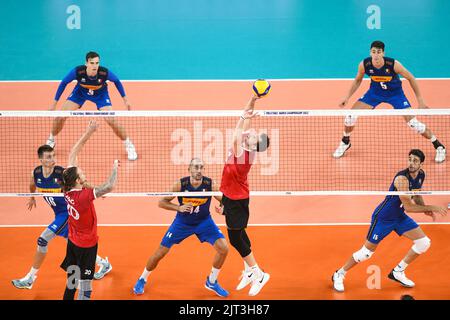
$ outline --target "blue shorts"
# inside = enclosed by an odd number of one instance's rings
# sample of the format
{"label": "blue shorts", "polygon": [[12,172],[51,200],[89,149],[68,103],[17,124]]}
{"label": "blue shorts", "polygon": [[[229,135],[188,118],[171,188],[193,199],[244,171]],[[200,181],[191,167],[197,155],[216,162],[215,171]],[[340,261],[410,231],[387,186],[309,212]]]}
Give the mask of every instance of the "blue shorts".
{"label": "blue shorts", "polygon": [[210,216],[204,220],[196,225],[190,225],[183,223],[176,219],[173,222],[169,228],[161,241],[161,245],[168,248],[175,244],[179,244],[181,242],[185,239],[194,234],[196,235],[200,242],[207,242],[213,245],[217,240],[221,238],[225,238],[221,231]]}
{"label": "blue shorts", "polygon": [[391,96],[384,96],[376,94],[374,91],[369,89],[358,101],[363,102],[373,107],[373,108],[377,107],[381,103],[387,103],[392,105],[396,109],[403,109],[410,108],[411,106],[403,91],[396,93]]}
{"label": "blue shorts", "polygon": [[103,89],[99,92],[94,95],[90,95],[85,91],[86,89],[79,87],[81,86],[76,86],[71,94],[67,99],[81,106],[88,100],[95,103],[99,111],[102,107],[112,106],[108,91],[106,88]]}
{"label": "blue shorts", "polygon": [[378,244],[387,236],[394,230],[400,237],[404,233],[408,231],[412,230],[418,227],[418,225],[415,221],[405,214],[398,218],[394,220],[386,220],[378,219],[378,217],[372,217],[371,225],[367,237],[368,241],[374,244]]}
{"label": "blue shorts", "polygon": [[68,237],[68,214],[67,212],[63,212],[56,215],[55,214],[55,219],[48,227],[48,229],[55,233],[57,235],[66,238]]}

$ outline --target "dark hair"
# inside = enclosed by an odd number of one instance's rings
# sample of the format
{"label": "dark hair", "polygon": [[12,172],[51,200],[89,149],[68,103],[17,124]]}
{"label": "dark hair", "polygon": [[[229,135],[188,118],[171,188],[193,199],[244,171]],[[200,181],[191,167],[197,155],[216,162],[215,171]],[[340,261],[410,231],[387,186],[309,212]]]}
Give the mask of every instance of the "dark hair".
{"label": "dark hair", "polygon": [[414,149],[410,150],[410,151],[408,155],[412,155],[416,156],[420,159],[421,163],[424,162],[425,158],[425,156],[423,152],[419,149]]}
{"label": "dark hair", "polygon": [[67,192],[74,188],[76,184],[76,181],[79,177],[77,169],[77,167],[68,167],[70,168],[66,168],[63,172],[63,180],[61,184],[63,192]]}
{"label": "dark hair", "polygon": [[86,56],[86,61],[87,63],[89,59],[96,58],[96,57],[100,58],[99,54],[95,52],[91,51],[87,53]]}
{"label": "dark hair", "polygon": [[406,295],[402,295],[400,299],[403,300],[415,300],[415,298],[413,296],[405,294]]}
{"label": "dark hair", "polygon": [[43,145],[38,148],[37,153],[39,158],[42,158],[44,153],[47,152],[53,152],[54,150],[51,146],[47,145]]}
{"label": "dark hair", "polygon": [[262,133],[259,137],[257,145],[257,152],[261,152],[266,151],[270,144],[270,140],[267,134],[266,133]]}
{"label": "dark hair", "polygon": [[371,44],[371,49],[374,48],[378,48],[383,50],[384,52],[385,48],[385,44],[381,41],[380,41],[376,40],[378,41],[373,41]]}

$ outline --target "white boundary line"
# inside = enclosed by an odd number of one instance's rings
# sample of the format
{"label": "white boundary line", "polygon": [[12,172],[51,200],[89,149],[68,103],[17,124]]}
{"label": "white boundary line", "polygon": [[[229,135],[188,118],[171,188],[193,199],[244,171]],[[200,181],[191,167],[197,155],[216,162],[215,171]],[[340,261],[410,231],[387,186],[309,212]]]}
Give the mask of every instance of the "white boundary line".
{"label": "white boundary line", "polygon": [[[279,224],[249,224],[248,227],[273,227],[306,226],[366,226],[371,224],[369,223],[288,223],[284,224],[283,223]],[[99,227],[166,227],[170,226],[170,224],[98,224]],[[37,227],[46,227],[49,225],[0,225],[0,228],[14,228]],[[450,225],[450,222],[442,222],[438,223],[434,222],[418,222],[419,225]],[[219,226],[227,226],[224,224],[216,224]]]}
{"label": "white boundary line", "polygon": [[[121,82],[147,82],[151,83],[156,82],[162,82],[160,83],[171,82],[251,82],[257,79],[169,79],[165,80],[161,79],[156,79],[152,80],[148,79],[134,79],[128,79],[126,80],[121,80]],[[309,81],[343,81],[352,80],[355,78],[294,78],[290,79],[287,78],[283,79],[265,79],[272,82],[285,82],[294,81],[298,82]],[[48,83],[59,82],[62,80],[0,80],[0,83]],[[440,78],[431,77],[429,78],[415,78],[421,80],[450,80],[449,76]],[[371,79],[365,78],[362,80],[368,81]],[[403,77],[401,80],[404,81]]]}

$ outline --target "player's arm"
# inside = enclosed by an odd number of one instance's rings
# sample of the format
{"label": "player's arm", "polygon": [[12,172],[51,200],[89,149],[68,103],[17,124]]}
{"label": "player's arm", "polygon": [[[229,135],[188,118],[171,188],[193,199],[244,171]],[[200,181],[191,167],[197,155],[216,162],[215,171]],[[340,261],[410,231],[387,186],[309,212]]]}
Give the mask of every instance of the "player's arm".
{"label": "player's arm", "polygon": [[97,198],[103,196],[112,191],[117,181],[117,175],[119,164],[119,160],[114,160],[113,168],[110,176],[107,181],[98,187],[97,186],[94,190],[95,194],[95,198]]}
{"label": "player's arm", "polygon": [[[35,193],[36,191],[36,187],[34,179],[34,175],[32,171],[31,178],[29,186],[30,193]],[[33,207],[36,207],[36,201],[34,197],[32,195],[29,200],[27,204],[29,210],[31,211]]]}
{"label": "player's arm", "polygon": [[[171,202],[175,197],[164,197],[159,200],[158,207],[168,210],[183,212],[191,212],[193,208],[192,204],[188,204],[178,205]],[[181,192],[181,183],[180,181],[176,181],[173,185],[170,192]]]}
{"label": "player's arm", "polygon": [[[399,197],[406,212],[432,212],[444,215],[447,213],[447,209],[439,206],[420,204],[414,203],[410,196],[406,195],[400,195]],[[404,176],[397,176],[393,183],[398,191],[409,191],[409,183],[408,179]]]}
{"label": "player's arm", "polygon": [[232,146],[234,155],[240,155],[242,150],[241,144],[243,132],[247,131],[250,127],[250,120],[258,114],[254,111],[255,101],[260,98],[254,95],[249,101],[244,109],[243,113],[240,117],[236,125],[233,135],[233,141]]}
{"label": "player's arm", "polygon": [[394,64],[394,71],[399,74],[403,76],[406,80],[407,79],[411,86],[415,94],[416,98],[418,102],[419,108],[427,108],[427,107],[421,94],[418,83],[414,76],[398,61],[396,60]]}
{"label": "player's arm", "polygon": [[[419,205],[425,205],[425,203],[422,196],[420,195],[415,195],[412,197],[414,202],[415,203]],[[432,211],[425,211],[424,213],[429,216],[434,220],[432,221],[436,221],[436,216],[434,212]]]}
{"label": "player's arm", "polygon": [[76,80],[76,69],[74,68],[65,76],[59,85],[57,91],[55,95],[54,101],[49,110],[51,111],[55,110],[57,103],[59,100],[67,85],[74,80]]}
{"label": "player's arm", "polygon": [[124,88],[121,82],[117,76],[113,73],[110,70],[108,73],[108,80],[114,82],[115,85],[122,98],[123,98],[124,104],[126,106],[127,110],[131,110],[131,106],[129,102],[128,101]]}
{"label": "player's arm", "polygon": [[81,150],[84,145],[96,130],[98,128],[98,124],[94,120],[90,120],[89,124],[85,132],[73,147],[69,155],[69,158],[68,167],[75,166],[77,166],[77,158],[78,154]]}
{"label": "player's arm", "polygon": [[[215,212],[223,215],[223,211],[222,196],[214,196],[214,197],[218,202],[219,200],[219,206],[215,206]],[[219,191],[219,186],[214,180],[213,182],[212,191],[216,192]]]}
{"label": "player's arm", "polygon": [[350,98],[356,91],[359,87],[364,77],[364,69],[363,62],[360,62],[357,73],[347,94],[342,100],[339,105],[341,108],[345,106]]}

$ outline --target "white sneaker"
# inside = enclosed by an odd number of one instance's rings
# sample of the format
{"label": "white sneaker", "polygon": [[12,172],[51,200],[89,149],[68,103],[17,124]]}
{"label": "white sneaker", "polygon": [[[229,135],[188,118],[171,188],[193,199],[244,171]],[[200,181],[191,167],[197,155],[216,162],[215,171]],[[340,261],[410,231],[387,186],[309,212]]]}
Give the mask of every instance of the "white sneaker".
{"label": "white sneaker", "polygon": [[132,142],[130,141],[128,142],[126,142],[126,151],[128,156],[128,160],[135,161],[133,160],[137,160],[138,156],[134,146]]}
{"label": "white sneaker", "polygon": [[439,146],[436,150],[435,162],[440,163],[444,161],[446,157],[446,150],[443,146]]}
{"label": "white sneaker", "polygon": [[415,286],[415,283],[406,277],[405,272],[403,271],[399,272],[399,271],[392,270],[388,276],[389,279],[396,281],[403,285],[405,287],[411,288]]}
{"label": "white sneaker", "polygon": [[28,275],[21,279],[13,280],[12,279],[12,283],[16,288],[21,289],[32,289],[35,279],[36,281],[37,276],[32,277]]}
{"label": "white sneaker", "polygon": [[345,275],[337,271],[333,274],[332,278],[333,286],[336,291],[340,292],[344,292],[344,283]]}
{"label": "white sneaker", "polygon": [[338,147],[333,154],[334,159],[335,158],[339,158],[343,156],[347,150],[351,147],[351,143],[347,144],[341,141]]}
{"label": "white sneaker", "polygon": [[240,277],[240,281],[237,287],[236,286],[236,290],[240,290],[244,288],[249,284],[251,283],[254,278],[254,273],[251,271],[243,271]]}
{"label": "white sneaker", "polygon": [[55,144],[55,140],[54,137],[49,137],[46,142],[46,146],[47,145],[51,147],[54,148]]}
{"label": "white sneaker", "polygon": [[269,280],[270,278],[270,274],[263,272],[262,272],[261,276],[257,278],[256,278],[252,281],[252,285],[249,292],[249,296],[254,296],[258,294],[264,286]]}
{"label": "white sneaker", "polygon": [[99,280],[103,278],[106,274],[112,271],[112,266],[110,262],[108,261],[108,257],[105,257],[105,259],[103,259],[103,261],[98,264],[99,266],[99,271],[94,274],[94,278],[95,280]]}

